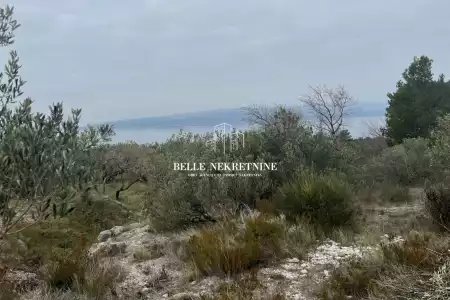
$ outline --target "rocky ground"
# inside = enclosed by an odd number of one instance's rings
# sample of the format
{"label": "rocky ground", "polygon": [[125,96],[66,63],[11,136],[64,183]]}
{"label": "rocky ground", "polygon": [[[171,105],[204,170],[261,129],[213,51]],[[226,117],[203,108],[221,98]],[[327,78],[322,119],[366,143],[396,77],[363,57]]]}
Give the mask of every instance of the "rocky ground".
{"label": "rocky ground", "polygon": [[[225,282],[232,282],[232,279],[226,279],[213,276],[203,277],[197,275],[189,261],[189,256],[185,247],[186,242],[196,231],[190,231],[169,235],[158,234],[152,231],[149,225],[135,223],[125,226],[116,226],[99,234],[97,242],[92,245],[89,251],[90,255],[100,258],[101,264],[114,264],[120,269],[121,277],[120,283],[116,287],[116,294],[122,299],[152,299],[156,300],[165,299],[179,300],[186,299],[201,299],[205,295],[210,295],[215,291]],[[315,300],[312,292],[316,286],[330,276],[333,270],[352,258],[361,257],[375,250],[378,242],[362,243],[345,246],[328,239],[308,253],[303,260],[294,257],[280,261],[273,265],[258,269],[253,276],[257,278],[258,284],[253,290],[254,299],[263,299],[267,295],[272,295],[282,291],[286,299]],[[369,230],[381,229],[386,229],[388,223],[397,227],[397,221],[404,223],[405,219],[404,214],[410,214],[411,209],[415,211],[421,210],[414,204],[400,207],[390,207],[375,213],[373,217],[373,224],[368,222]],[[25,286],[29,288],[42,286],[42,281],[36,275],[28,270],[4,270],[0,268],[0,275],[4,275],[16,287]],[[375,233],[380,241],[381,232],[386,233],[386,230],[380,230]],[[381,238],[388,238],[387,234]],[[38,299],[30,297],[25,299]]]}
{"label": "rocky ground", "polygon": [[[164,236],[151,233],[148,226],[142,226],[137,223],[127,227],[115,227],[100,234],[98,243],[93,245],[91,249],[92,255],[100,255],[106,260],[113,257],[115,262],[120,264],[126,274],[125,278],[117,288],[117,294],[129,295],[135,295],[145,299],[200,299],[200,296],[210,294],[225,280],[217,277],[209,277],[196,281],[191,278],[184,262],[186,254],[182,246],[182,240],[189,237],[189,233],[185,235]],[[276,265],[260,269],[256,275],[261,286],[255,289],[255,299],[263,299],[263,295],[279,291],[283,291],[288,299],[312,299],[310,294],[311,284],[319,283],[330,275],[331,271],[345,261],[353,257],[361,257],[364,253],[374,250],[370,247],[346,247],[328,239],[308,255],[307,259],[301,260],[295,258],[287,259]],[[139,257],[145,253],[145,257]]]}

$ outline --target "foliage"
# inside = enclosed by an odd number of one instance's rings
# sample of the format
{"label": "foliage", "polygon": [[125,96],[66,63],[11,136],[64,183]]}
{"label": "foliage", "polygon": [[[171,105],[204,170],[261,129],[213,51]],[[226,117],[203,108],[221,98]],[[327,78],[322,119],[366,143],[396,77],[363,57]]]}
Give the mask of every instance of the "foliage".
{"label": "foliage", "polygon": [[148,177],[152,188],[148,191],[145,203],[145,210],[153,225],[159,230],[170,230],[188,227],[197,223],[205,222],[215,214],[220,212],[222,207],[227,207],[232,210],[241,205],[254,207],[256,199],[265,192],[273,189],[273,183],[268,172],[263,172],[258,176],[240,176],[236,173],[213,170],[207,172],[214,176],[189,176],[188,172],[172,169],[175,162],[201,162],[207,165],[212,162],[263,162],[262,158],[254,157],[250,154],[252,143],[249,148],[237,149],[224,155],[220,151],[216,151],[207,144],[211,136],[205,136],[181,133],[160,145],[160,149],[155,154],[155,172]]}
{"label": "foliage", "polygon": [[113,259],[102,262],[97,261],[94,259],[89,259],[85,268],[85,272],[83,275],[83,280],[77,280],[73,289],[79,294],[89,296],[95,299],[107,299],[107,296],[115,295],[115,290],[117,283],[123,280],[125,275],[124,271],[122,269]]}
{"label": "foliage", "polygon": [[413,196],[411,195],[410,188],[402,185],[385,182],[380,183],[375,183],[369,186],[365,183],[362,187],[357,187],[357,199],[362,203],[372,205],[376,204],[384,206],[387,205],[405,204],[409,203],[413,200]]}
{"label": "foliage", "polygon": [[348,142],[352,140],[352,138],[351,133],[346,129],[342,129],[344,130],[341,130],[337,132],[337,136],[340,140]]}
{"label": "foliage", "polygon": [[[230,282],[226,282],[220,285],[217,291],[211,296],[201,296],[200,300],[232,300],[236,299],[245,300],[250,300],[255,299],[255,295],[254,290],[261,286],[261,284],[256,276],[252,273],[243,279]],[[269,293],[266,291],[263,295],[259,295],[258,299],[267,300],[285,300],[286,296],[281,292]]]}
{"label": "foliage", "polygon": [[[0,239],[5,238],[18,253],[8,265],[14,267],[23,263],[43,272],[48,285],[53,289],[69,289],[78,294],[105,300],[121,276],[120,270],[113,265],[109,267],[89,258],[87,248],[101,230],[127,222],[133,217],[125,202],[133,191],[153,229],[164,231],[186,229],[195,225],[204,225],[187,243],[188,251],[197,271],[203,275],[237,275],[287,256],[305,259],[308,251],[322,239],[341,233],[342,239],[346,229],[355,229],[360,211],[350,187],[358,188],[361,198],[363,186],[387,202],[401,202],[410,200],[409,186],[420,184],[426,179],[444,179],[450,167],[450,107],[448,103],[450,84],[441,76],[435,81],[431,70],[432,61],[424,56],[415,59],[404,73],[395,93],[389,94],[389,106],[386,112],[387,126],[382,135],[375,138],[353,139],[343,127],[343,118],[353,101],[344,89],[315,88],[306,102],[321,122],[318,131],[295,110],[280,106],[273,109],[256,108],[248,110],[250,122],[259,126],[245,131],[245,146],[237,145],[225,152],[219,150],[232,140],[217,133],[197,134],[181,131],[163,143],[140,145],[134,142],[107,144],[114,131],[109,125],[80,129],[81,110],[73,110],[68,118],[64,118],[62,103],[52,105],[48,114],[33,112],[30,98],[22,99],[24,82],[19,75],[20,67],[18,55],[13,50],[4,71],[0,76]],[[448,277],[446,270],[437,266],[448,265],[448,244],[438,245],[430,237],[413,234],[405,242],[381,244],[378,256],[354,261],[335,271],[321,291],[321,299],[344,299],[348,296],[386,299],[382,295],[410,297],[398,288],[401,271],[422,291],[430,288],[417,280],[428,280],[431,273],[437,274],[435,280]],[[209,176],[193,176],[186,171],[176,170],[174,163],[208,163],[216,162],[275,162],[279,171],[263,172],[258,176],[239,176],[238,172],[211,171]],[[443,229],[448,230],[450,221],[449,193],[446,184],[440,183],[426,189],[426,206],[432,218]],[[12,45],[18,24],[13,18],[13,8],[0,9],[0,46]],[[223,288],[214,297],[218,299],[250,298],[258,280],[252,280]],[[162,249],[142,249],[133,253],[135,261],[146,260],[162,255]],[[261,214],[236,218],[245,207],[258,209]],[[112,198],[94,199],[93,192],[105,194],[109,188]],[[12,254],[2,250],[2,260]],[[280,293],[272,299],[284,299]],[[18,250],[20,242],[26,246]]]}
{"label": "foliage", "polygon": [[430,282],[430,274],[441,271],[440,267],[448,262],[449,254],[449,245],[448,240],[432,234],[411,231],[406,240],[392,241],[383,241],[380,246],[380,250],[372,255],[354,260],[335,270],[329,279],[322,284],[318,292],[319,298],[324,300],[353,298],[362,299],[423,299],[425,294],[433,294],[435,287]]}
{"label": "foliage", "polygon": [[354,203],[352,195],[346,183],[333,175],[319,175],[313,172],[307,171],[301,171],[294,180],[283,185],[280,189],[275,201],[279,211],[286,215],[288,219],[295,221],[298,217],[308,219],[314,224],[322,228],[327,230],[342,226],[354,226],[356,219],[357,209]]}
{"label": "foliage", "polygon": [[75,203],[76,208],[72,214],[67,217],[72,221],[82,223],[89,227],[92,231],[97,233],[103,230],[109,229],[115,226],[122,225],[131,221],[133,217],[132,213],[118,203],[110,199],[100,199],[96,196],[94,199],[87,203],[81,200],[77,200]]}
{"label": "foliage", "polygon": [[56,252],[52,255],[52,260],[46,265],[44,269],[46,281],[51,290],[60,290],[65,291],[70,290],[74,291],[80,295],[90,296],[94,299],[104,299],[108,296],[115,293],[115,285],[123,279],[123,273],[120,267],[112,261],[106,261],[102,263],[92,258],[88,257],[87,249],[79,245],[73,249]]}
{"label": "foliage", "polygon": [[447,241],[443,242],[437,240],[435,235],[427,233],[420,233],[412,230],[404,241],[391,243],[381,243],[381,250],[385,259],[393,263],[412,266],[421,268],[423,270],[431,270],[441,263],[447,254],[446,254],[449,245]]}
{"label": "foliage", "polygon": [[195,197],[195,193],[193,181],[191,178],[186,176],[187,177],[182,177],[176,178],[158,187],[147,195],[146,203],[146,213],[149,217],[153,227],[157,230],[168,231],[187,228],[202,221],[205,213],[200,203],[197,202],[197,212],[194,206],[194,201],[198,201]]}
{"label": "foliage", "polygon": [[[318,242],[324,239],[325,235],[319,228],[313,224],[310,224],[308,221],[299,219],[295,225],[285,226],[285,230],[284,241],[286,245],[286,250],[290,257],[295,257],[299,259],[307,259],[307,254],[313,247],[318,245]],[[281,222],[282,225],[285,222]]]}
{"label": "foliage", "polygon": [[[348,170],[358,169],[349,162],[358,150],[350,145],[348,140],[340,136],[335,138],[319,133],[315,133],[301,118],[295,111],[280,106],[270,111],[258,108],[248,111],[250,121],[256,123],[260,127],[245,131],[245,147],[238,147],[224,153],[210,146],[214,133],[201,135],[181,131],[162,144],[152,145],[152,161],[148,179],[150,187],[145,202],[145,211],[157,228],[167,230],[189,227],[199,221],[199,207],[202,215],[218,215],[225,206],[228,213],[243,205],[254,209],[259,198],[269,199],[283,183],[292,179],[298,170],[304,168],[312,168],[324,172],[331,169],[340,170],[345,173],[352,173]],[[207,165],[212,162],[273,162],[277,164],[277,171],[264,172],[258,176],[239,176],[235,173],[216,171],[212,172],[213,176],[188,176],[187,172],[172,169],[172,165],[179,162],[201,162]],[[221,145],[225,140],[220,137],[214,142]]]}
{"label": "foliage", "polygon": [[214,229],[206,229],[195,235],[188,241],[188,248],[195,266],[202,275],[218,274],[219,275],[234,275],[257,266],[268,262],[283,254],[282,241],[283,234],[282,227],[278,224],[270,221],[261,215],[255,217],[246,219],[241,229],[239,225],[232,222],[228,222]]}
{"label": "foliage", "polygon": [[435,125],[438,117],[450,112],[449,100],[450,98],[450,83],[445,81],[443,74],[436,80],[433,79],[432,66],[432,60],[424,55],[420,57],[415,57],[413,61],[403,74],[403,79],[397,83],[397,90],[393,93],[388,93],[389,101],[389,105],[386,111],[386,135],[390,144],[393,145],[401,143],[406,138],[428,137]]}
{"label": "foliage", "polygon": [[129,142],[127,143],[120,143],[113,145],[104,146],[99,152],[99,159],[100,167],[103,172],[102,178],[103,186],[103,193],[105,192],[107,183],[118,182],[119,185],[115,193],[116,200],[120,200],[120,193],[127,190],[135,184],[139,182],[147,182],[148,174],[150,172],[152,149],[144,145],[139,145],[133,142]]}
{"label": "foliage", "polygon": [[357,299],[362,299],[367,296],[367,292],[373,284],[373,281],[383,269],[382,261],[375,259],[360,259],[351,261],[347,264],[337,269],[321,288],[318,294],[321,300],[343,300],[355,297]]}
{"label": "foliage", "polygon": [[428,186],[425,191],[426,196],[425,201],[425,206],[433,221],[437,226],[444,230],[448,231],[450,227],[450,191],[449,186],[441,182],[436,184]]}
{"label": "foliage", "polygon": [[433,169],[436,173],[440,178],[435,179],[445,179],[448,175],[448,171],[450,168],[450,114],[446,114],[438,119],[437,124],[431,134],[431,142],[432,164]]}
{"label": "foliage", "polygon": [[[25,83],[19,75],[20,65],[17,53],[12,51],[4,72],[0,74],[0,166],[2,170],[0,177],[0,239],[28,214],[32,214],[34,222],[39,222],[51,215],[49,211],[51,207],[54,216],[63,216],[74,210],[68,203],[78,191],[88,189],[96,178],[97,171],[95,167],[94,152],[96,147],[108,139],[113,133],[111,127],[106,125],[98,128],[91,127],[80,133],[79,125],[81,110],[75,108],[67,120],[63,120],[63,107],[60,102],[51,106],[49,116],[41,113],[33,113],[31,109],[32,101],[28,98],[22,101],[17,100],[23,93],[21,89]],[[17,22],[12,19],[13,10],[8,7],[0,12],[0,23],[3,34],[2,45],[11,44],[14,30],[18,27]]]}
{"label": "foliage", "polygon": [[51,287],[61,289],[69,289],[73,287],[76,281],[84,281],[84,278],[88,261],[87,245],[82,238],[75,247],[63,249],[57,248],[52,249],[51,259],[45,266],[45,270],[46,280]]}
{"label": "foliage", "polygon": [[282,106],[279,106],[272,111],[258,107],[248,110],[249,120],[251,124],[255,124],[259,126],[256,132],[260,141],[259,153],[257,155],[267,161],[273,161],[279,163],[279,168],[283,172],[272,173],[270,175],[276,187],[293,178],[298,170],[304,168],[314,168],[320,171],[331,169],[340,169],[346,167],[345,153],[339,149],[335,139],[325,134],[319,132],[315,132],[310,124],[302,120],[301,115],[292,109],[289,109]]}
{"label": "foliage", "polygon": [[388,147],[385,138],[381,137],[370,138],[369,136],[364,138],[360,138],[349,141],[346,145],[353,150],[351,153],[352,156],[351,163],[356,168],[354,169],[360,176],[361,171],[358,171],[358,169],[366,164],[373,158],[380,155]]}
{"label": "foliage", "polygon": [[68,251],[73,248],[83,240],[89,243],[95,240],[99,232],[91,228],[86,224],[66,218],[52,220],[46,220],[34,226],[29,227],[22,231],[16,236],[8,236],[8,241],[13,242],[19,239],[25,244],[25,251],[18,251],[18,247],[11,253],[12,257],[18,256],[19,260],[13,263],[12,259],[6,262],[11,268],[21,264],[25,264],[34,269],[38,269],[48,262],[52,260],[52,254],[56,252],[61,253],[61,251]]}
{"label": "foliage", "polygon": [[381,189],[381,193],[380,197],[384,203],[405,203],[410,202],[412,197],[411,197],[408,186],[406,187],[396,184],[384,184],[380,187]]}
{"label": "foliage", "polygon": [[428,140],[421,138],[417,138],[413,139],[406,139],[403,144],[397,145],[383,150],[380,155],[372,158],[365,167],[363,172],[368,180],[373,180],[376,182],[387,182],[395,184],[408,185],[413,185],[418,183],[422,183],[432,174],[431,163],[431,154],[428,148]]}

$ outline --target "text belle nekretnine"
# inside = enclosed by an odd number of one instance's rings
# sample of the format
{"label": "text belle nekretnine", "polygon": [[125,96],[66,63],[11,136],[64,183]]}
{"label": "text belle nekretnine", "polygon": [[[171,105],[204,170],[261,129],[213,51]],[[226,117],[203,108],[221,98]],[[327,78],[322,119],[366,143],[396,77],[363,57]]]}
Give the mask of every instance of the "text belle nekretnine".
{"label": "text belle nekretnine", "polygon": [[[208,163],[210,164],[202,163],[174,163],[174,170],[179,171],[205,171],[209,170],[224,171],[277,171],[277,163],[237,163],[219,162],[217,163]],[[209,168],[206,167],[209,166]]]}

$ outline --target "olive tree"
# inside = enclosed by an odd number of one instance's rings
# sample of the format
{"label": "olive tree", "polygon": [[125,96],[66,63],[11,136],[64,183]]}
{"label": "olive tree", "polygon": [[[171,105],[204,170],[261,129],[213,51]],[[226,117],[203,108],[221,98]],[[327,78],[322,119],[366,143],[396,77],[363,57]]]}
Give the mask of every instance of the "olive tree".
{"label": "olive tree", "polygon": [[[108,141],[113,134],[112,128],[106,125],[95,128],[90,126],[84,131],[80,130],[81,109],[73,109],[70,116],[65,120],[62,103],[53,104],[48,114],[32,111],[32,102],[31,98],[20,99],[23,94],[22,89],[25,83],[19,74],[20,68],[19,59],[16,51],[11,51],[9,59],[0,77],[0,238],[18,232],[51,216],[64,216],[74,210],[73,201],[75,196],[90,189],[97,180],[98,172],[95,161],[95,152],[102,143]],[[8,6],[0,11],[0,46],[4,47],[13,44],[15,30],[20,26],[13,18],[13,8]]]}
{"label": "olive tree", "polygon": [[120,200],[120,193],[126,191],[138,182],[142,182],[146,183],[151,161],[152,148],[145,145],[139,145],[133,142],[129,142],[127,143],[120,143],[115,145],[111,145],[102,149],[99,161],[103,173],[102,178],[103,188],[103,192],[105,192],[106,184],[115,182],[119,184],[115,192],[115,199]]}

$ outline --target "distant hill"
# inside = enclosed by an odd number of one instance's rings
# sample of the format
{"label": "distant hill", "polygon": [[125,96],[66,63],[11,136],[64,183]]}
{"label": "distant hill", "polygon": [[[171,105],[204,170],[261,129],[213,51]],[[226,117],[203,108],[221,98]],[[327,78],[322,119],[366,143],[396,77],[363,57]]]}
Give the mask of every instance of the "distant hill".
{"label": "distant hill", "polygon": [[[204,127],[213,126],[222,123],[228,123],[234,126],[246,125],[245,119],[247,115],[242,108],[232,108],[230,109],[218,109],[186,113],[162,116],[148,117],[132,119],[127,119],[108,122],[106,123],[113,125],[116,130],[135,130],[158,129],[174,129],[190,127]],[[379,103],[363,103],[352,109],[352,117],[383,117],[386,105]],[[311,114],[300,107],[291,108],[300,111],[305,119],[311,119]]]}

